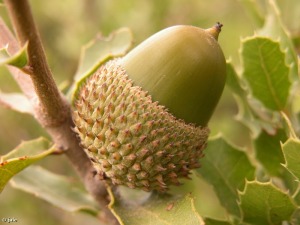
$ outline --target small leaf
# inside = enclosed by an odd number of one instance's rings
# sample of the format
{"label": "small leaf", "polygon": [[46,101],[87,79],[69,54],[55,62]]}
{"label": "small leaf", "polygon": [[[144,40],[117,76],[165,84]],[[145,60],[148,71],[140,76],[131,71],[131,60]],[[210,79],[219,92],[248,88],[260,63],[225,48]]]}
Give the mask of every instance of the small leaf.
{"label": "small leaf", "polygon": [[20,68],[22,68],[27,65],[28,60],[27,51],[28,43],[26,43],[17,53],[12,56],[9,55],[7,51],[8,45],[0,50],[0,66],[3,65],[7,64],[10,65]]}
{"label": "small leaf", "polygon": [[297,208],[295,204],[291,198],[288,194],[283,192],[274,186],[270,183],[260,183],[256,181],[247,181],[243,192],[239,193],[240,197],[240,205],[242,212],[243,218],[243,222],[247,222],[254,225],[268,224],[275,225],[281,225],[283,221],[289,221],[292,215]]}
{"label": "small leaf", "polygon": [[205,157],[201,161],[202,167],[196,170],[198,173],[202,175],[203,178],[213,186],[216,193],[221,203],[228,212],[236,216],[240,216],[240,212],[238,206],[237,199],[238,201],[238,189],[242,189],[244,186],[245,179],[254,179],[254,168],[251,164],[246,154],[242,151],[228,144],[222,137],[218,137],[210,140],[209,139],[208,146],[205,150]]}
{"label": "small leaf", "polygon": [[85,80],[99,68],[102,64],[111,59],[115,57],[120,57],[126,54],[132,45],[132,35],[131,31],[127,28],[121,28],[111,34],[108,38],[98,37],[82,48],[81,52],[81,56],[78,69],[74,78],[74,83],[68,95],[71,97],[72,103],[76,96],[78,89]]}
{"label": "small leaf", "polygon": [[33,115],[33,109],[31,104],[26,96],[20,93],[4,93],[0,92],[0,105],[2,105],[10,109],[17,111],[17,112],[26,113]]}
{"label": "small leaf", "polygon": [[39,138],[32,140],[23,142],[13,150],[7,154],[0,157],[0,193],[8,181],[15,175],[30,165],[42,159],[55,151],[54,147],[50,148],[50,143],[47,139],[43,138]]}
{"label": "small leaf", "polygon": [[284,166],[286,167],[288,171],[296,177],[299,182],[300,180],[300,140],[292,138],[289,138],[282,146],[281,145],[285,160],[285,162],[286,162]]}
{"label": "small leaf", "polygon": [[261,134],[254,140],[254,142],[256,157],[263,166],[271,176],[281,176],[284,169],[280,163],[284,163],[284,159],[281,148],[280,143],[285,141],[287,138],[284,130],[277,130],[277,132],[273,135],[271,135],[262,130]]}
{"label": "small leaf", "polygon": [[175,225],[190,224],[194,224],[205,225],[203,220],[196,210],[194,204],[194,199],[192,194],[188,194],[182,197],[166,195],[152,194],[150,198],[147,201],[140,205],[128,205],[124,203],[118,199],[114,199],[110,191],[112,201],[109,206],[121,225],[141,225],[139,224],[148,225],[165,225],[169,224]]}
{"label": "small leaf", "polygon": [[291,83],[288,76],[290,68],[285,63],[285,54],[280,49],[279,43],[267,38],[254,36],[243,40],[242,51],[242,58],[244,66],[244,70],[243,75],[247,80],[251,88],[252,94],[268,108],[272,110],[280,111],[285,107],[290,89]]}
{"label": "small leaf", "polygon": [[98,211],[97,208],[97,204],[89,194],[85,191],[77,186],[74,182],[68,178],[60,175],[55,174],[40,167],[36,166],[31,166],[16,176],[12,179],[11,183],[13,187],[24,191],[32,194],[38,197],[47,201],[55,206],[67,211],[71,212],[84,211],[96,215]]}

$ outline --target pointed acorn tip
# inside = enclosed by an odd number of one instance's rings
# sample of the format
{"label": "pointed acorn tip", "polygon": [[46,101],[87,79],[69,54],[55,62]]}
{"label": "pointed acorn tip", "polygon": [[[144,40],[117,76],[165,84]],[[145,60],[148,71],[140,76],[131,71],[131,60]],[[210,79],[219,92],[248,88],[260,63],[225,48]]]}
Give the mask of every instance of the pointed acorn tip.
{"label": "pointed acorn tip", "polygon": [[212,27],[205,30],[211,35],[217,40],[218,40],[219,33],[221,32],[221,29],[223,26],[224,25],[219,22],[218,22]]}

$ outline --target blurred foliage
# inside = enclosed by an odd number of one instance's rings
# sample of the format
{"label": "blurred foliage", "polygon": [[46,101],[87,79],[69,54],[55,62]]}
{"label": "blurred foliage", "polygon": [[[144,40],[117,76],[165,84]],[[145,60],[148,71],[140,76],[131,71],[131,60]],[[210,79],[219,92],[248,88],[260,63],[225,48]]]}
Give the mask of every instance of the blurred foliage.
{"label": "blurred foliage", "polygon": [[[158,30],[177,24],[189,24],[205,28],[210,27],[217,21],[223,22],[224,27],[220,36],[219,42],[224,52],[226,59],[231,59],[232,63],[239,69],[240,61],[239,57],[240,39],[254,34],[254,30],[261,26],[260,20],[254,17],[251,10],[247,10],[249,1],[245,0],[206,1],[192,0],[187,1],[179,0],[152,1],[138,0],[117,1],[113,0],[67,0],[61,1],[57,0],[47,1],[31,0],[32,10],[43,41],[48,60],[56,81],[59,85],[65,82],[70,84],[75,73],[78,65],[81,46],[89,42],[98,33],[108,36],[111,32],[121,27],[128,27],[132,30],[136,45]],[[81,214],[71,215],[25,193],[7,187],[0,196],[0,218],[9,216],[18,218],[21,224],[28,225],[42,221],[46,225],[59,224],[63,225],[68,224],[97,224],[96,220],[90,216]],[[29,140],[41,136],[48,136],[31,116],[14,112],[0,107],[0,155],[4,155],[23,140]],[[231,91],[227,86],[210,125],[212,135],[222,133],[229,140],[239,146],[249,146],[249,128],[234,119],[238,112],[238,107]],[[300,22],[300,0],[277,0],[281,13],[281,17],[299,49]],[[224,213],[210,185],[206,183],[201,176],[196,183],[203,188],[200,192],[198,197],[206,203],[205,207],[199,203],[195,206],[206,216],[215,216],[222,219]],[[66,174],[74,174],[63,157],[52,156],[43,160],[43,165],[55,172]],[[13,92],[20,90],[5,68],[0,67],[0,91]],[[260,17],[264,17],[263,11],[266,7],[266,0],[253,0],[261,13]],[[0,6],[0,13],[7,19],[5,8]],[[198,188],[185,184],[186,190]]]}

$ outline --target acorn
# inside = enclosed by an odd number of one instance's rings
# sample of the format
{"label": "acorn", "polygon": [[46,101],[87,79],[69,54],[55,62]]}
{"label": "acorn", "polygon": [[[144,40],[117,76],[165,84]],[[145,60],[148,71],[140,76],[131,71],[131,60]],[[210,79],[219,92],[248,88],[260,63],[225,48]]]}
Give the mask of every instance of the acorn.
{"label": "acorn", "polygon": [[218,22],[213,28],[203,29],[192,26],[180,25],[167,28],[155,34],[143,42],[122,58],[112,60],[104,64],[88,79],[79,92],[73,113],[74,129],[81,141],[83,148],[91,160],[100,179],[104,179],[115,185],[123,185],[148,191],[156,190],[162,192],[168,191],[170,185],[179,185],[182,178],[188,178],[191,170],[200,167],[199,159],[204,156],[203,151],[206,146],[209,130],[207,125],[220,98],[224,87],[226,76],[226,65],[223,53],[217,41],[222,25]]}

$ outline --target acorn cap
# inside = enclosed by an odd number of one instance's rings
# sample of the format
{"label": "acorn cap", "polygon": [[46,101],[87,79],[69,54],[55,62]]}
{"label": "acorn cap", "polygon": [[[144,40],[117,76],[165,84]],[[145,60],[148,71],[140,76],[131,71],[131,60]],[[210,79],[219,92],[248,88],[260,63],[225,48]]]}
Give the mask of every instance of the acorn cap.
{"label": "acorn cap", "polygon": [[197,125],[206,126],[220,98],[225,84],[226,76],[226,62],[222,51],[217,41],[222,25],[218,23],[213,27],[205,30],[197,27],[181,25],[170,27],[159,32],[147,39],[126,55],[122,60],[122,64],[135,85],[139,86],[150,93],[153,99],[163,105],[176,117],[182,119],[188,123],[193,123]]}

